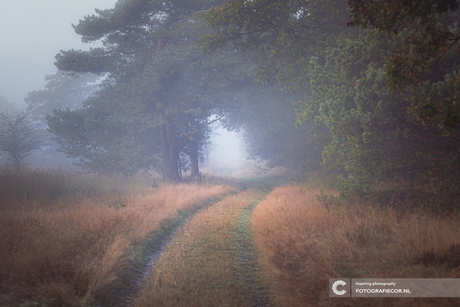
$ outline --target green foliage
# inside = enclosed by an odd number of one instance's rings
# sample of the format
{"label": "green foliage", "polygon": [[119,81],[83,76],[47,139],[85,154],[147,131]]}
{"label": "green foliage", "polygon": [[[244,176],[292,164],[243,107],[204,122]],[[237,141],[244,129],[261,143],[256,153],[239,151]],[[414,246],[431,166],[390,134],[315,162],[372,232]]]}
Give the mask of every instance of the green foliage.
{"label": "green foliage", "polygon": [[59,145],[54,141],[51,133],[47,129],[49,128],[46,122],[46,116],[53,114],[53,109],[69,109],[73,110],[82,108],[82,103],[85,99],[89,98],[96,89],[100,80],[99,76],[92,74],[72,74],[59,72],[52,75],[45,76],[46,83],[44,89],[35,91],[28,93],[28,96],[24,99],[27,104],[27,109],[33,119],[38,125],[38,132],[43,139],[46,140],[47,146],[43,148],[39,155],[35,155],[34,160],[35,165],[56,167],[58,165],[67,165],[71,162],[77,162],[69,160],[65,155],[57,153],[60,151]]}
{"label": "green foliage", "polygon": [[404,44],[397,44],[390,47],[391,53],[386,61],[386,72],[388,76],[387,85],[394,90],[402,91],[404,88],[422,80],[440,79],[436,74],[444,74],[449,91],[442,91],[443,95],[438,95],[434,98],[432,93],[422,91],[412,97],[410,110],[414,116],[425,124],[438,124],[439,129],[443,131],[443,135],[447,136],[458,129],[460,124],[460,101],[457,93],[460,88],[460,80],[458,76],[458,68],[455,64],[452,68],[444,64],[458,57],[458,44],[460,37],[458,1],[454,0],[432,1],[427,0],[407,1],[378,1],[367,0],[363,1],[350,1],[351,10],[353,21],[348,24],[352,26],[372,27],[391,37],[397,41],[399,33],[404,32]]}
{"label": "green foliage", "polygon": [[430,30],[429,25],[436,22],[437,14],[445,13],[449,11],[454,11],[458,9],[458,2],[455,0],[443,0],[434,2],[429,0],[406,1],[396,0],[377,1],[371,0],[361,0],[357,1],[349,1],[353,21],[348,23],[351,26],[358,26],[367,27],[369,24],[372,28],[376,28],[389,34],[396,32],[397,34],[399,28],[415,21],[426,27],[426,30]]}
{"label": "green foliage", "polygon": [[[340,41],[337,48],[331,48],[326,51],[324,58],[312,58],[310,72],[312,96],[305,107],[311,107],[307,104],[315,104],[319,111],[316,121],[324,125],[330,131],[332,140],[323,152],[323,158],[327,164],[329,159],[338,160],[338,166],[343,165],[343,173],[347,179],[339,177],[340,188],[343,196],[350,197],[372,193],[376,186],[383,181],[425,183],[444,178],[442,186],[449,185],[458,172],[459,146],[457,134],[446,137],[435,127],[425,127],[407,112],[413,94],[422,91],[427,92],[436,89],[438,94],[448,87],[441,81],[431,83],[426,81],[411,85],[406,91],[400,94],[391,94],[386,85],[385,61],[391,55],[390,47],[399,42],[381,38],[377,31],[365,31],[361,36]],[[397,38],[403,43],[405,33],[401,32]],[[441,174],[450,174],[449,179]]]}
{"label": "green foliage", "polygon": [[[454,0],[440,1],[369,1],[350,1],[351,11],[353,20],[349,26],[372,27],[380,32],[382,41],[387,41],[387,53],[384,62],[386,85],[396,99],[406,109],[393,115],[407,127],[400,127],[399,134],[405,138],[399,145],[406,149],[405,159],[400,159],[399,170],[395,174],[412,180],[408,183],[401,182],[393,189],[381,189],[372,194],[383,203],[407,201],[416,203],[431,210],[449,210],[458,205],[455,201],[458,197],[458,182],[460,147],[459,135],[460,111],[458,93],[460,83],[458,55],[458,42],[460,38],[460,31],[458,25],[458,2]],[[387,172],[395,171],[394,165],[388,164]],[[409,111],[410,119],[401,117]],[[389,158],[394,153],[388,152]],[[395,89],[400,93],[395,95]],[[425,184],[422,188],[419,183]]]}
{"label": "green foliage", "polygon": [[45,76],[46,85],[44,90],[35,91],[28,93],[28,96],[24,99],[28,106],[26,109],[39,119],[43,119],[47,115],[52,113],[53,109],[78,109],[82,108],[82,102],[91,96],[91,95],[97,88],[98,76],[93,74],[71,74],[60,72],[58,72],[52,75]]}
{"label": "green foliage", "polygon": [[112,87],[108,87],[97,96],[85,101],[86,108],[78,110],[55,110],[52,116],[48,116],[48,124],[50,129],[55,135],[55,139],[61,146],[62,151],[68,155],[81,160],[77,165],[89,171],[118,172],[132,175],[140,169],[147,169],[157,164],[158,152],[154,146],[154,141],[159,139],[153,128],[151,120],[133,103],[128,103],[121,93]]}
{"label": "green foliage", "polygon": [[300,0],[287,2],[283,1],[260,0],[254,1],[232,0],[207,12],[204,17],[206,22],[214,31],[210,34],[204,34],[197,41],[207,53],[212,52],[224,47],[228,44],[232,44],[234,48],[246,51],[252,49],[259,64],[259,76],[266,78],[276,76],[278,81],[287,81],[288,85],[301,85],[303,78],[303,74],[308,66],[308,57],[321,53],[324,48],[334,44],[336,37],[345,29],[348,16],[346,1],[310,1]]}

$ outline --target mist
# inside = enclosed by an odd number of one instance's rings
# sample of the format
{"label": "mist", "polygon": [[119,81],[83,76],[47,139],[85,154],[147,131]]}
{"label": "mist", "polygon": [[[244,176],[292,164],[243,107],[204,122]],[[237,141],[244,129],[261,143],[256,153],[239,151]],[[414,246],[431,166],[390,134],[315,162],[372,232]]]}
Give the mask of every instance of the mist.
{"label": "mist", "polygon": [[214,132],[211,138],[211,148],[209,156],[209,165],[207,164],[206,157],[201,169],[204,173],[209,172],[227,176],[238,177],[248,175],[247,171],[255,166],[254,162],[252,160],[248,160],[248,154],[245,148],[242,134],[231,131],[230,132],[223,128],[217,128]]}
{"label": "mist", "polygon": [[76,23],[85,16],[94,14],[94,8],[103,9],[113,8],[115,0],[86,0],[76,1],[42,0],[38,1],[30,0],[23,1],[3,1],[0,13],[0,35],[2,42],[2,48],[0,48],[0,93],[5,99],[16,103],[18,108],[24,108],[25,104],[23,100],[30,91],[40,89],[45,85],[44,76],[56,73],[55,56],[61,49],[67,50],[73,48],[86,50],[97,45],[83,44],[71,25]]}

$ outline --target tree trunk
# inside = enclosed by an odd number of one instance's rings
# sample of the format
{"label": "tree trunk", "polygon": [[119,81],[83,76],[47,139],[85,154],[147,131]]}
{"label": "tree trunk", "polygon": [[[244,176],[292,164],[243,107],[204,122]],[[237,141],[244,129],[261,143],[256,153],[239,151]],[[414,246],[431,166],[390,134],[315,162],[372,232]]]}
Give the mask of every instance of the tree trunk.
{"label": "tree trunk", "polygon": [[178,142],[176,134],[175,127],[173,124],[169,124],[168,126],[167,124],[167,132],[169,143],[169,149],[170,161],[169,159],[171,179],[175,181],[180,181],[179,170],[178,171],[179,166],[178,162],[180,149],[178,147]]}
{"label": "tree trunk", "polygon": [[190,155],[191,165],[191,179],[197,181],[201,182],[201,175],[199,171],[198,160],[198,151],[199,147],[198,145],[198,141],[194,140],[193,140],[189,142]]}
{"label": "tree trunk", "polygon": [[167,180],[170,178],[169,165],[169,159],[170,161],[169,152],[169,146],[167,134],[166,125],[162,125],[161,136],[161,158],[162,176],[163,180]]}
{"label": "tree trunk", "polygon": [[174,124],[168,123],[163,125],[161,133],[161,150],[162,176],[164,180],[169,180],[180,181],[180,178],[178,168],[179,151],[177,143],[177,138],[175,133]]}

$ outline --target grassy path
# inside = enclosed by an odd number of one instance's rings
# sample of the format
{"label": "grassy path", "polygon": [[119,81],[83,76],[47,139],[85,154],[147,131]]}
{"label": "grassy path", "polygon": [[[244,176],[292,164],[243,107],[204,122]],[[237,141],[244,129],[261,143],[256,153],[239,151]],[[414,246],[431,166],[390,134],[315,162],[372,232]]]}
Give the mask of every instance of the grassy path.
{"label": "grassy path", "polygon": [[202,202],[200,206],[193,207],[183,211],[179,211],[176,217],[172,218],[162,225],[161,229],[153,233],[144,244],[145,245],[139,247],[138,250],[134,251],[131,261],[135,269],[132,285],[124,303],[126,307],[132,306],[135,299],[140,293],[142,287],[146,282],[154,267],[157,260],[166,249],[171,242],[173,238],[189,219],[194,216],[197,212],[209,207],[218,202],[222,198],[218,197],[213,199],[208,199]]}
{"label": "grassy path", "polygon": [[267,306],[269,302],[265,298],[258,272],[258,262],[252,242],[252,235],[249,223],[252,210],[262,197],[263,193],[252,190],[243,192],[229,197],[198,214],[179,231],[173,238],[171,243],[155,264],[155,269],[148,279],[139,297],[133,302],[133,306]]}
{"label": "grassy path", "polygon": [[236,277],[245,288],[250,299],[249,303],[252,306],[269,306],[269,302],[265,288],[261,279],[259,264],[257,253],[253,240],[253,235],[252,228],[250,224],[252,212],[258,201],[255,201],[248,207],[241,209],[239,216],[233,221],[234,243],[233,247],[239,264],[239,271]]}

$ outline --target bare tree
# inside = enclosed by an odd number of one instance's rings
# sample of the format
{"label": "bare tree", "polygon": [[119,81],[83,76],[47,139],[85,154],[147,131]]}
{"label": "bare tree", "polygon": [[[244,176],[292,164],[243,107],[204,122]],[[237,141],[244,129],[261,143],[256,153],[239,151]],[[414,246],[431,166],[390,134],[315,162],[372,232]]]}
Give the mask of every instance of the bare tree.
{"label": "bare tree", "polygon": [[0,154],[8,165],[13,167],[17,172],[24,164],[24,160],[34,151],[40,149],[40,146],[43,144],[38,135],[37,128],[30,118],[28,112],[23,112],[16,114],[0,113]]}

